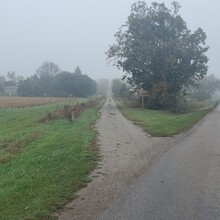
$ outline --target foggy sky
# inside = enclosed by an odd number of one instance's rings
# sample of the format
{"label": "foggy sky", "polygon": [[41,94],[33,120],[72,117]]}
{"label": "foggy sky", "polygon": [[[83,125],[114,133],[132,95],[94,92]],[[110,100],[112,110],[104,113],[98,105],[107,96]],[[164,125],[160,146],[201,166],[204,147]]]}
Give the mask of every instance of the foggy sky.
{"label": "foggy sky", "polygon": [[[132,3],[137,1],[131,0],[30,0],[0,0],[0,75],[6,75],[10,71],[15,71],[17,75],[29,76],[33,75],[38,67],[45,61],[51,61],[57,64],[62,70],[73,72],[78,64],[84,74],[88,74],[92,79],[105,78],[118,78],[122,77],[123,73],[114,67],[107,66],[105,52],[115,41],[114,35],[122,24],[124,24],[129,14]],[[213,73],[220,78],[220,63],[219,59],[220,47],[220,31],[218,22],[220,21],[220,0],[214,0],[210,1],[204,0],[177,0],[181,5],[180,14],[187,23],[188,28],[192,31],[200,27],[207,33],[207,44],[210,48],[207,54],[209,61],[209,73]],[[166,6],[170,9],[170,4],[173,0],[155,1],[160,2],[165,2]],[[150,5],[152,1],[146,0],[147,4]]]}

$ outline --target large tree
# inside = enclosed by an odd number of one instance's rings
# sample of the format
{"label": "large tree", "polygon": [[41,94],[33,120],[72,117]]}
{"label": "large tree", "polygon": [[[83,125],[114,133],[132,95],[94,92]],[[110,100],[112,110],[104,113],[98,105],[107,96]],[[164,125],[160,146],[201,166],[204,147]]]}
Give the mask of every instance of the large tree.
{"label": "large tree", "polygon": [[7,73],[7,78],[10,80],[7,82],[11,82],[11,84],[16,85],[19,81],[24,79],[24,77],[20,75],[16,75],[15,71],[12,71]]}
{"label": "large tree", "polygon": [[194,80],[202,78],[206,75],[208,58],[205,54],[208,49],[206,45],[206,35],[200,27],[193,33],[188,29],[186,23],[179,14],[180,5],[174,1],[172,5],[171,9],[167,8],[164,3],[161,4],[154,2],[149,8],[143,0],[133,4],[127,21],[119,30],[115,35],[116,39],[116,43],[110,47],[107,53],[107,58],[120,69],[124,71],[124,78],[127,78],[129,84],[137,89],[142,89],[147,90],[149,94],[149,98],[157,108],[172,107],[176,105],[177,101],[180,96],[183,86],[189,84]]}
{"label": "large tree", "polygon": [[51,77],[56,75],[61,72],[57,64],[56,64],[52,62],[46,61],[47,62],[43,62],[43,64],[36,70],[36,74],[38,77],[45,76],[49,76]]}

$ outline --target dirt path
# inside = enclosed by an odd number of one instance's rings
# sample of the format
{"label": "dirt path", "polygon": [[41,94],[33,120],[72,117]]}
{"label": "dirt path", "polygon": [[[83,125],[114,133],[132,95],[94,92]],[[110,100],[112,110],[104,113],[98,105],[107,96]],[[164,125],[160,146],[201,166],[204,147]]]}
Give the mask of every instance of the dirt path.
{"label": "dirt path", "polygon": [[189,135],[184,138],[164,155],[148,170],[137,180],[133,186],[128,189],[124,195],[102,215],[98,220],[133,220],[135,219],[146,220],[219,220],[220,218],[220,139],[219,133],[220,127],[220,106],[208,114],[188,132]]}
{"label": "dirt path", "polygon": [[80,220],[91,220],[95,219],[117,199],[121,196],[124,191],[128,189],[142,173],[174,144],[179,137],[172,137],[164,138],[152,137],[144,132],[143,130],[124,118],[117,108],[115,102],[109,97],[106,102],[100,110],[100,118],[96,126],[99,133],[98,140],[99,138],[100,152],[102,159],[98,167],[91,175],[92,181],[87,187],[79,191],[76,195],[77,198],[72,202],[66,206],[66,208],[63,212],[58,214],[59,220],[71,220],[75,219]]}

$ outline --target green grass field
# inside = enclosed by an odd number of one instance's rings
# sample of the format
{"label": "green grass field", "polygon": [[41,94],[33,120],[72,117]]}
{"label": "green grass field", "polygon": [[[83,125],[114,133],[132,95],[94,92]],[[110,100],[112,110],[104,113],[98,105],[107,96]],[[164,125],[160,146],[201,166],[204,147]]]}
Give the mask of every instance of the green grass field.
{"label": "green grass field", "polygon": [[[87,108],[72,124],[66,119],[60,119],[39,123],[39,120],[45,113],[56,110],[61,104],[49,104],[32,107],[20,108],[0,109],[0,119],[1,123],[0,130],[0,219],[9,220],[38,219],[44,220],[53,218],[51,214],[56,210],[63,207],[68,201],[72,200],[74,193],[84,186],[90,181],[88,175],[95,167],[99,156],[96,150],[95,142],[96,132],[91,128],[98,118],[97,113],[99,106],[92,108]],[[156,136],[169,136],[186,130],[202,118],[213,105],[213,103],[192,103],[189,107],[188,113],[177,115],[161,111],[145,110],[126,107],[122,102],[118,102],[120,109],[127,118],[142,126],[149,133]]]}
{"label": "green grass field", "polygon": [[97,111],[99,107],[85,109],[85,110],[72,124],[66,119],[60,119],[43,123],[38,122],[39,118],[46,112],[51,111],[57,108],[57,104],[51,104],[27,108],[0,109],[0,119],[1,123],[0,132],[0,219],[8,220],[33,219],[52,219],[51,214],[54,210],[59,209],[73,197],[74,192],[89,182],[88,175],[95,166],[98,158],[94,142],[96,136],[95,132],[91,127],[97,118]]}
{"label": "green grass field", "polygon": [[127,107],[122,100],[116,100],[119,107],[122,113],[130,120],[134,122],[134,123],[143,127],[146,132],[154,136],[170,136],[181,133],[181,132],[185,131],[190,128],[202,118],[203,118],[206,113],[211,109],[212,109],[216,102],[202,102],[198,103],[192,102],[193,103],[188,103],[186,107],[187,113],[181,114],[176,114],[164,111],[144,109],[138,108]]}

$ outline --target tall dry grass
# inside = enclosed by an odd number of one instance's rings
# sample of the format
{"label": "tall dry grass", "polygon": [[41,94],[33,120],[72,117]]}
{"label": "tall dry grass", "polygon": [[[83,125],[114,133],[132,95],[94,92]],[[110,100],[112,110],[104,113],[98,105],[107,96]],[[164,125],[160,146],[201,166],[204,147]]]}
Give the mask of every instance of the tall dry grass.
{"label": "tall dry grass", "polygon": [[66,101],[73,101],[74,98],[64,98],[46,97],[0,97],[0,108],[17,108],[32,107],[34,106],[47,104],[58,103]]}

